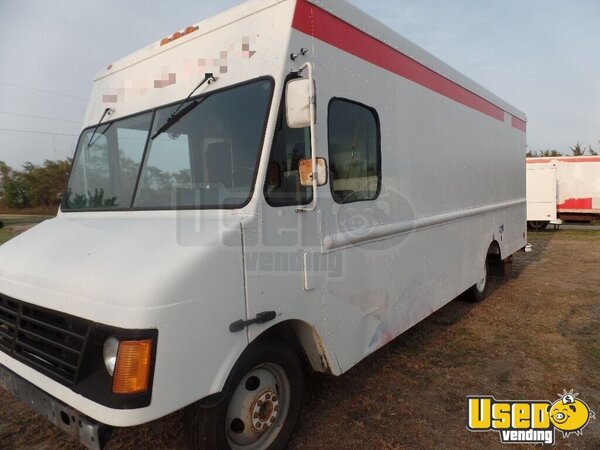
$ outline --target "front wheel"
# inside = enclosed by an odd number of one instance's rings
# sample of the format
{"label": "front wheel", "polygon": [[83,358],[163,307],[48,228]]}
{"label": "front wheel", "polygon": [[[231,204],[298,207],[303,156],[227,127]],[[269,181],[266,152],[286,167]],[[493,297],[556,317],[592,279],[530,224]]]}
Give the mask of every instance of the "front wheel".
{"label": "front wheel", "polygon": [[302,366],[294,350],[282,342],[275,343],[263,342],[252,346],[244,353],[234,368],[227,382],[222,399],[217,405],[207,408],[198,403],[187,408],[184,415],[186,440],[188,448],[197,450],[220,449],[245,450],[274,449],[282,449],[291,435],[300,412],[303,381]]}

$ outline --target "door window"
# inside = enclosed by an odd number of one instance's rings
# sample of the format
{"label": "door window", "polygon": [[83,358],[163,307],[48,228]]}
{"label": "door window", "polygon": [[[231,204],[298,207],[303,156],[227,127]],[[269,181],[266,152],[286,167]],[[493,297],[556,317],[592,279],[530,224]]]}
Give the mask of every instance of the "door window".
{"label": "door window", "polygon": [[354,102],[342,99],[334,99],[330,102],[328,117],[329,157],[331,188],[333,199],[339,203],[348,203],[376,199],[379,194],[381,181],[381,163],[379,122],[377,114],[373,109]]}

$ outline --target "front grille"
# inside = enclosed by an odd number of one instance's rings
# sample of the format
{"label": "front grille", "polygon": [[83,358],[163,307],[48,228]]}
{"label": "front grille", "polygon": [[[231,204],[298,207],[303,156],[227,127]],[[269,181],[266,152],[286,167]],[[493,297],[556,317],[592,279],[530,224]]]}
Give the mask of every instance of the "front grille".
{"label": "front grille", "polygon": [[84,353],[92,326],[91,322],[16,300],[0,294],[0,350],[20,361],[51,377],[71,386],[77,382]]}

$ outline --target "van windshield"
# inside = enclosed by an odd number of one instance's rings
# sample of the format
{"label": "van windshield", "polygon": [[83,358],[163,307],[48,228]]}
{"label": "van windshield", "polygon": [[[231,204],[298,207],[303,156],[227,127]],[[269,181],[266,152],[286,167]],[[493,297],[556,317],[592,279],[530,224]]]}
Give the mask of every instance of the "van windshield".
{"label": "van windshield", "polygon": [[166,131],[150,139],[176,109],[177,104],[100,125],[94,134],[94,127],[84,130],[80,137],[72,171],[62,206],[63,211],[87,210],[240,208],[248,202],[253,190],[261,146],[263,141],[273,86],[272,80],[263,79],[206,95],[197,105]]}

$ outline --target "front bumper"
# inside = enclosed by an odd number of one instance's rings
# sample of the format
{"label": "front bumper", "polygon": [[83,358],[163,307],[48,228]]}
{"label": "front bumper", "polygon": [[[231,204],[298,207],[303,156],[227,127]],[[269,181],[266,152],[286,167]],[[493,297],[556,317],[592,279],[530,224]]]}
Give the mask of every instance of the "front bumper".
{"label": "front bumper", "polygon": [[109,438],[113,428],[95,421],[56,399],[0,364],[0,386],[18,398],[24,403],[46,418],[65,432],[79,439],[84,446],[92,450],[101,450]]}

